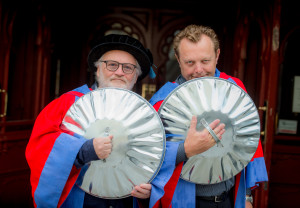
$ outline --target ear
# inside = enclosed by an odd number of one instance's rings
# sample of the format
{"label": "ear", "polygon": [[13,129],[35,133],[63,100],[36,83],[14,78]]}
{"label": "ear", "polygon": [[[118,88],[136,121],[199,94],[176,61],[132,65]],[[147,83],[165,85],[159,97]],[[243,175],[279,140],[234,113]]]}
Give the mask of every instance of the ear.
{"label": "ear", "polygon": [[100,76],[100,72],[101,68],[100,65],[98,65],[96,73],[96,76],[97,80],[98,80]]}
{"label": "ear", "polygon": [[178,63],[180,67],[180,62],[179,58],[175,52],[175,56],[178,62]]}
{"label": "ear", "polygon": [[136,74],[134,84],[136,84],[138,77],[139,77],[137,73]]}

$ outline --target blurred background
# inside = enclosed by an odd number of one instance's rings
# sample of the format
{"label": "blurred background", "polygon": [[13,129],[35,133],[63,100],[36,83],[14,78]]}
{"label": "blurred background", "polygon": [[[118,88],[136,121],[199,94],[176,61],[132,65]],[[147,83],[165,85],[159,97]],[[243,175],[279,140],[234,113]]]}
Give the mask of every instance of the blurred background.
{"label": "blurred background", "polygon": [[254,208],[297,207],[300,194],[300,130],[299,126],[300,100],[300,68],[299,64],[300,30],[300,19],[299,8],[296,1],[288,0],[228,0],[203,1],[199,0],[120,0],[100,1],[16,0],[0,0],[0,207],[16,207],[29,208],[33,207],[29,178],[30,172],[25,157],[25,149],[35,120],[39,112],[52,100],[64,93],[85,84],[91,85],[94,81],[94,72],[88,70],[87,59],[88,52],[102,36],[110,33],[127,34],[138,39],[153,52],[156,76],[154,80],[147,78],[135,86],[135,91],[148,100],[166,81],[174,81],[180,71],[173,52],[172,43],[175,34],[189,24],[199,24],[212,27],[217,33],[220,41],[221,52],[218,64],[218,69],[242,80],[259,111],[261,122],[261,138],[270,182],[261,185],[254,193]]}

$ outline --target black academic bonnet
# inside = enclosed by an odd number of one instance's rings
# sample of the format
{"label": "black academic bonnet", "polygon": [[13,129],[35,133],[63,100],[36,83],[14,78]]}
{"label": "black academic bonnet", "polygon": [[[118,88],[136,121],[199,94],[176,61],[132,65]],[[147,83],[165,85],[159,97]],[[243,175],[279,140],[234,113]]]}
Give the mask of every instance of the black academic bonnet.
{"label": "black academic bonnet", "polygon": [[88,56],[88,63],[90,68],[94,71],[98,70],[97,69],[94,64],[97,60],[98,61],[101,56],[105,53],[112,50],[120,50],[125,51],[133,55],[138,62],[141,68],[142,74],[139,76],[138,81],[143,79],[149,73],[150,69],[153,64],[153,58],[152,54],[149,49],[144,48],[144,46],[136,39],[126,35],[122,35],[113,34],[105,36],[100,40],[99,44],[94,47],[90,52]]}

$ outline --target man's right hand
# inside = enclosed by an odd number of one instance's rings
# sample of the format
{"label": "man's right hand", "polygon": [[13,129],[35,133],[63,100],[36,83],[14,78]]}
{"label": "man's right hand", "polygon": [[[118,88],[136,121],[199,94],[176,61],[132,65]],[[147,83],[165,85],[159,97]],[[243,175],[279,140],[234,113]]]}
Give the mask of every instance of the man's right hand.
{"label": "man's right hand", "polygon": [[[187,136],[184,143],[184,147],[186,155],[189,158],[197,154],[203,153],[204,152],[216,144],[216,143],[214,139],[207,129],[205,129],[201,131],[197,131],[196,127],[197,125],[197,120],[196,116],[193,116],[191,121],[190,128],[189,128]],[[209,125],[211,129],[212,129],[219,139],[221,139],[223,134],[225,131],[225,124],[219,124],[221,120],[217,119],[216,119]]]}
{"label": "man's right hand", "polygon": [[112,150],[112,140],[113,136],[111,135],[107,137],[102,137],[94,138],[93,141],[93,145],[96,153],[99,159],[104,159],[108,157]]}

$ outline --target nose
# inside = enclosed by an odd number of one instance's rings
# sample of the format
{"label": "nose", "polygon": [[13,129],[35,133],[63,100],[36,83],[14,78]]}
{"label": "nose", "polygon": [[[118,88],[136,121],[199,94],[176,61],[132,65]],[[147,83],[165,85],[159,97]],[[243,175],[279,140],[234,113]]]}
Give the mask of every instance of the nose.
{"label": "nose", "polygon": [[196,72],[194,73],[202,73],[203,72],[203,68],[201,64],[202,63],[196,63],[194,71]]}
{"label": "nose", "polygon": [[117,70],[116,69],[115,74],[120,75],[118,76],[123,76],[124,74],[122,67],[123,67],[120,63],[119,66]]}

